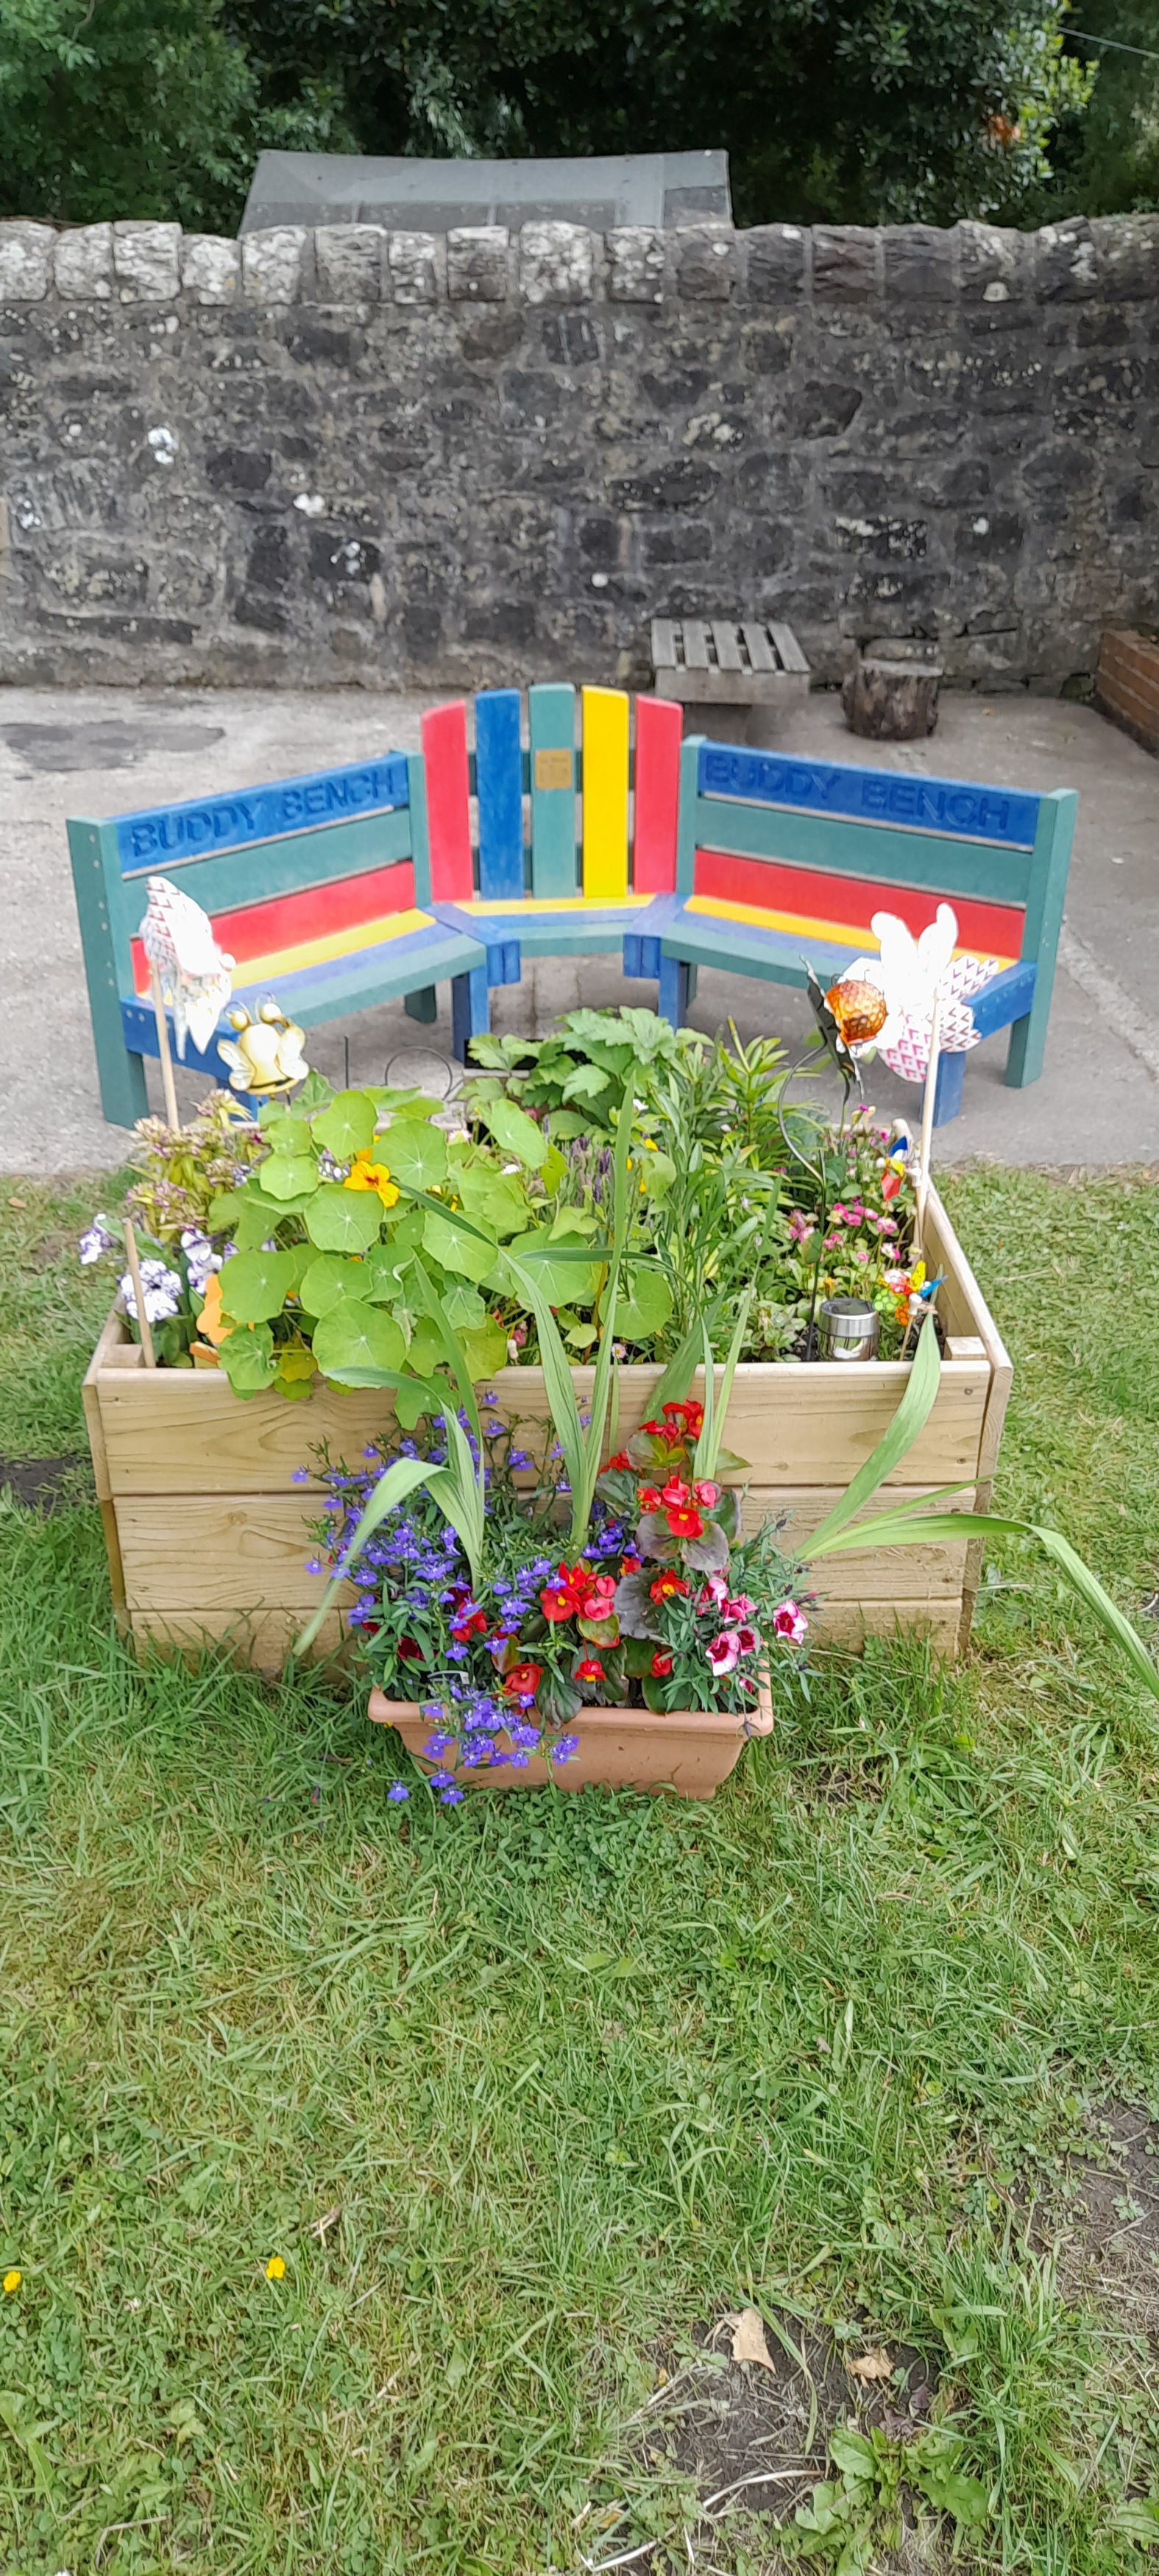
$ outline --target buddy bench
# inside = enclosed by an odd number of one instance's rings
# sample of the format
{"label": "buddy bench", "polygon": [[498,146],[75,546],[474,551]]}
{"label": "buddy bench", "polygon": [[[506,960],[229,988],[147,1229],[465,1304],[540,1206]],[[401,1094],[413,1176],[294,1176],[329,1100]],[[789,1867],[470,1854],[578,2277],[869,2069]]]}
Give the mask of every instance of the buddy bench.
{"label": "buddy bench", "polygon": [[[210,915],[219,944],[235,958],[234,1000],[254,1010],[269,991],[304,1029],[400,995],[418,998],[418,1016],[433,1017],[436,982],[451,978],[454,1042],[460,1055],[470,1035],[487,1025],[486,951],[475,938],[443,925],[430,909],[423,762],[419,755],[391,753],[358,765],[97,821],[69,820],[68,835],[104,1115],[111,1123],[130,1126],[149,1110],[142,1057],[159,1051],[147,966],[138,937],[151,874],[168,876]],[[218,1086],[227,1078],[215,1044],[202,1056],[189,1040],[183,1062]]]}
{"label": "buddy bench", "polygon": [[[692,736],[681,748],[677,849],[672,887],[637,916],[624,943],[625,974],[658,979],[660,1012],[679,1027],[687,1003],[690,975],[699,964],[801,987],[808,961],[825,987],[840,977],[855,957],[878,947],[869,923],[878,909],[895,912],[915,935],[932,919],[939,899],[951,902],[959,923],[959,951],[992,960],[997,971],[969,997],[974,1023],[982,1038],[1010,1027],[1005,1082],[1023,1087],[1041,1071],[1077,802],[1074,790],[1038,793],[748,751]],[[934,1124],[943,1124],[960,1110],[966,1056],[942,1054],[935,1095]]]}
{"label": "buddy bench", "polygon": [[[1011,1026],[1006,1081],[1024,1085],[1040,1072],[1076,803],[1072,791],[1039,794],[749,751],[682,736],[679,705],[638,696],[632,744],[627,694],[585,687],[576,744],[576,691],[546,683],[527,691],[528,747],[523,749],[521,692],[511,687],[476,694],[472,754],[462,700],[424,716],[421,754],[388,753],[365,764],[99,821],[70,821],[69,838],[105,1117],[126,1126],[147,1111],[142,1057],[158,1046],[139,931],[150,873],[169,876],[210,914],[220,944],[235,957],[234,998],[254,1008],[269,991],[303,1028],[402,995],[413,1018],[434,1018],[437,982],[451,978],[454,1052],[488,1027],[488,988],[519,981],[523,956],[621,952],[627,976],[657,980],[659,1009],[679,1026],[699,964],[802,986],[808,961],[826,984],[875,943],[869,918],[886,907],[920,931],[942,898],[956,908],[962,949],[994,959],[997,971],[970,1002],[981,1035]],[[942,1123],[960,1108],[964,1054],[942,1057],[935,1116]],[[220,1083],[221,1062],[188,1046],[185,1062]]]}

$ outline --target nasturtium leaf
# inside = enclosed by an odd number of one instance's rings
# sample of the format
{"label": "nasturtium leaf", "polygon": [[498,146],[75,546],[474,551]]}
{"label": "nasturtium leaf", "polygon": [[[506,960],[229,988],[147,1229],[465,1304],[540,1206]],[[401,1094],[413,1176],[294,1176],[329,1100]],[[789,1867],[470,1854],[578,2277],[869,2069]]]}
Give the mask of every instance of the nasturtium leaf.
{"label": "nasturtium leaf", "polygon": [[267,1252],[256,1250],[239,1253],[225,1265],[220,1275],[223,1310],[239,1325],[257,1324],[271,1319],[282,1311],[286,1298],[296,1287],[300,1266],[297,1254],[294,1250]]}
{"label": "nasturtium leaf", "polygon": [[375,1158],[387,1167],[394,1182],[411,1189],[428,1191],[445,1180],[447,1169],[447,1140],[444,1131],[429,1124],[419,1117],[400,1117],[376,1138]]}
{"label": "nasturtium leaf", "polygon": [[652,1152],[645,1150],[639,1160],[639,1171],[649,1200],[658,1203],[665,1197],[675,1178],[675,1165],[669,1156],[659,1150]]}
{"label": "nasturtium leaf", "polygon": [[546,1232],[540,1231],[523,1235],[504,1247],[505,1252],[532,1272],[552,1306],[585,1302],[595,1294],[602,1266],[592,1261],[586,1246],[581,1243],[549,1242]]}
{"label": "nasturtium leaf", "polygon": [[417,1376],[428,1376],[446,1357],[445,1347],[437,1329],[428,1317],[420,1317],[415,1322],[407,1346],[407,1366]]}
{"label": "nasturtium leaf", "polygon": [[362,1284],[358,1293],[372,1302],[395,1305],[403,1293],[401,1275],[409,1257],[405,1252],[399,1255],[396,1239],[370,1246],[361,1265]]}
{"label": "nasturtium leaf", "polygon": [[513,1234],[526,1226],[529,1214],[526,1190],[520,1175],[503,1173],[484,1164],[454,1174],[454,1186],[467,1215],[495,1231],[498,1236]]}
{"label": "nasturtium leaf", "polygon": [[565,1207],[555,1217],[550,1230],[551,1241],[585,1239],[605,1231],[601,1219],[592,1211],[569,1207]]}
{"label": "nasturtium leaf", "polygon": [[219,1363],[226,1373],[232,1392],[243,1399],[261,1392],[269,1386],[275,1373],[277,1364],[273,1353],[272,1336],[267,1325],[263,1324],[251,1331],[243,1326],[228,1335],[219,1347]]}
{"label": "nasturtium leaf", "polygon": [[317,1372],[317,1363],[313,1350],[303,1345],[281,1345],[277,1353],[277,1374],[274,1382],[280,1395],[289,1401],[301,1400],[308,1396],[312,1379]]}
{"label": "nasturtium leaf", "polygon": [[281,1204],[290,1199],[301,1200],[314,1192],[318,1182],[318,1167],[316,1159],[311,1153],[283,1157],[280,1150],[260,1166],[263,1192]]}
{"label": "nasturtium leaf", "polygon": [[247,1197],[241,1190],[231,1189],[214,1197],[210,1203],[206,1220],[207,1230],[211,1233],[231,1231],[249,1203]]}
{"label": "nasturtium leaf", "polygon": [[466,1365],[472,1381],[476,1383],[491,1376],[504,1365],[507,1357],[507,1344],[506,1335],[502,1327],[489,1322],[482,1327],[469,1327],[461,1331],[458,1336]]}
{"label": "nasturtium leaf", "polygon": [[347,1369],[390,1371],[402,1368],[406,1355],[402,1334],[390,1317],[367,1301],[349,1298],[332,1307],[319,1321],[312,1340],[318,1367],[326,1376],[339,1381]]}
{"label": "nasturtium leaf", "polygon": [[416,1383],[404,1381],[394,1392],[394,1403],[396,1420],[401,1431],[410,1432],[414,1430],[426,1410],[428,1400],[423,1390]]}
{"label": "nasturtium leaf", "polygon": [[312,1131],[317,1144],[326,1148],[337,1161],[346,1162],[355,1154],[370,1147],[374,1137],[376,1118],[374,1102],[367,1093],[351,1089],[338,1092],[328,1106],[312,1119]]}
{"label": "nasturtium leaf", "polygon": [[313,1154],[310,1125],[306,1119],[286,1111],[267,1129],[263,1120],[263,1128],[273,1153],[283,1158]]}
{"label": "nasturtium leaf", "polygon": [[615,1326],[617,1335],[625,1340],[637,1342],[651,1338],[665,1323],[672,1312],[673,1296],[668,1280],[655,1263],[627,1264],[624,1283],[617,1295]]}
{"label": "nasturtium leaf", "polygon": [[365,1263],[361,1260],[325,1252],[312,1258],[302,1277],[298,1292],[303,1311],[310,1316],[321,1317],[343,1298],[365,1296],[368,1292]]}
{"label": "nasturtium leaf", "polygon": [[547,1196],[553,1196],[567,1173],[568,1166],[565,1158],[554,1143],[549,1142],[544,1162],[539,1168],[539,1177]]}
{"label": "nasturtium leaf", "polygon": [[365,1252],[378,1239],[382,1215],[382,1205],[376,1191],[345,1190],[340,1184],[324,1184],[315,1193],[305,1213],[306,1228],[311,1241],[321,1250],[351,1253]]}
{"label": "nasturtium leaf", "polygon": [[457,1223],[453,1215],[444,1216],[432,1210],[426,1210],[423,1228],[423,1244],[426,1251],[445,1270],[476,1282],[485,1277],[495,1261],[498,1246],[494,1236],[485,1241],[478,1232]]}
{"label": "nasturtium leaf", "polygon": [[597,1328],[590,1322],[573,1324],[566,1332],[565,1339],[568,1346],[578,1352],[587,1351],[597,1338]]}
{"label": "nasturtium leaf", "polygon": [[332,1088],[327,1079],[315,1069],[311,1068],[300,1088],[296,1091],[294,1103],[294,1114],[309,1119],[326,1107],[333,1097]]}
{"label": "nasturtium leaf", "polygon": [[443,1312],[452,1329],[461,1330],[482,1325],[486,1317],[486,1304],[475,1288],[455,1281],[445,1292],[442,1299]]}
{"label": "nasturtium leaf", "polygon": [[503,1151],[512,1154],[529,1168],[538,1170],[545,1160],[548,1140],[542,1128],[513,1102],[505,1097],[479,1103],[479,1116]]}

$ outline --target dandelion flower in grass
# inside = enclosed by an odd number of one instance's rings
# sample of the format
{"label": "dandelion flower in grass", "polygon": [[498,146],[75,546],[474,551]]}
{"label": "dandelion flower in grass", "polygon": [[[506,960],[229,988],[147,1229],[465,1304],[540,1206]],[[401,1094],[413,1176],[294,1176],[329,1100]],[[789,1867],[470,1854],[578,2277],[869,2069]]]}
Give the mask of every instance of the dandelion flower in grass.
{"label": "dandelion flower in grass", "polygon": [[22,2280],[22,2274],[19,2268],[12,2267],[3,2274],[3,2291],[6,2296],[11,2296],[20,2288]]}
{"label": "dandelion flower in grass", "polygon": [[274,2255],[269,2258],[265,2268],[265,2277],[272,2281],[279,2281],[285,2276],[286,2266],[283,2258],[279,2255]]}

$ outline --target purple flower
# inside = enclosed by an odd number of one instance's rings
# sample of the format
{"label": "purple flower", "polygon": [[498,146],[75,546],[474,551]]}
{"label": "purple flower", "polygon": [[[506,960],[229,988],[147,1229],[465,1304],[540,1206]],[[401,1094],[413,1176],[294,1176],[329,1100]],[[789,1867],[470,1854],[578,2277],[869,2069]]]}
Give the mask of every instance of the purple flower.
{"label": "purple flower", "polygon": [[555,1762],[562,1762],[572,1757],[579,1750],[579,1737],[573,1734],[560,1736],[549,1752],[549,1758]]}
{"label": "purple flower", "polygon": [[522,1751],[534,1750],[538,1745],[540,1740],[540,1729],[522,1721],[510,1727],[510,1742]]}
{"label": "purple flower", "polygon": [[479,1400],[483,1406],[488,1407],[496,1405],[498,1401],[497,1395],[493,1389],[489,1389],[482,1392]]}
{"label": "purple flower", "polygon": [[441,1792],[440,1803],[450,1806],[461,1802],[464,1794],[461,1788],[450,1786]]}
{"label": "purple flower", "polygon": [[387,1792],[387,1798],[389,1803],[398,1803],[408,1800],[410,1793],[408,1788],[400,1781],[393,1781]]}
{"label": "purple flower", "polygon": [[484,1436],[490,1438],[501,1435],[504,1429],[503,1423],[497,1419],[487,1419],[481,1426]]}
{"label": "purple flower", "polygon": [[102,1253],[114,1249],[115,1238],[110,1230],[107,1217],[102,1213],[98,1213],[79,1239],[78,1249],[80,1262],[86,1267],[98,1261]]}
{"label": "purple flower", "polygon": [[321,1561],[315,1557],[305,1562],[305,1571],[311,1575],[319,1575],[322,1571]]}
{"label": "purple flower", "polygon": [[291,1470],[291,1481],[296,1484],[304,1484],[309,1482],[309,1469],[303,1465]]}
{"label": "purple flower", "polygon": [[431,1734],[423,1748],[424,1757],[437,1761],[455,1741],[453,1734],[442,1731]]}
{"label": "purple flower", "polygon": [[443,1789],[452,1784],[454,1775],[445,1769],[437,1769],[430,1774],[430,1784],[437,1789]]}

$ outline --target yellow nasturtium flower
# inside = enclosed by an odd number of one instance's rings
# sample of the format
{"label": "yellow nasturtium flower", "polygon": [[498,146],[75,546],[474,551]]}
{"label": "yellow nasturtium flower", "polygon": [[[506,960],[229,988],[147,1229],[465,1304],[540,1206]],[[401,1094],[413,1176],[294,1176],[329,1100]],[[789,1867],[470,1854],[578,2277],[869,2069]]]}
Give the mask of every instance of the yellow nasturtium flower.
{"label": "yellow nasturtium flower", "polygon": [[377,1192],[385,1210],[397,1204],[400,1193],[390,1176],[389,1168],[383,1163],[372,1160],[372,1147],[356,1152],[343,1186],[348,1189]]}

